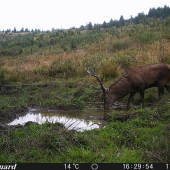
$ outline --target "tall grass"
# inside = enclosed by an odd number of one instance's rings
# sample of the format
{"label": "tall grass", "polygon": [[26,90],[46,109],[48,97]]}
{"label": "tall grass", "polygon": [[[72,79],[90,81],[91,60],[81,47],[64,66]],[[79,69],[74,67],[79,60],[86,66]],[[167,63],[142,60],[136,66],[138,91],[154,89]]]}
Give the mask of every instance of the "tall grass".
{"label": "tall grass", "polygon": [[[42,40],[31,49],[23,47],[23,53],[13,56],[0,58],[0,83],[5,85],[14,84],[37,83],[38,85],[29,86],[8,90],[1,90],[0,101],[0,111],[13,110],[14,107],[38,106],[59,109],[83,109],[84,105],[81,101],[92,101],[94,96],[101,91],[95,92],[87,87],[91,84],[99,84],[97,80],[87,74],[84,67],[92,67],[105,84],[110,85],[113,79],[117,79],[125,73],[129,69],[133,67],[146,65],[154,63],[165,62],[170,64],[170,42],[168,37],[169,33],[169,28],[165,26],[166,34],[161,26],[157,27],[140,27],[131,26],[120,29],[115,29],[96,31],[87,31],[81,32],[80,36],[76,36],[76,32],[69,32],[58,35],[54,33],[44,36],[38,35],[33,38]],[[170,116],[169,111],[169,100],[168,97],[161,100],[157,106],[159,108],[152,110],[133,110],[129,112],[129,119],[125,122],[113,121],[117,115],[112,112],[112,120],[109,126],[99,130],[87,131],[80,133],[73,130],[69,131],[62,124],[57,124],[32,125],[9,131],[0,137],[0,162],[75,162],[120,162],[137,162],[164,163],[170,161],[170,151],[169,120]],[[148,103],[156,101],[155,90],[145,96]],[[134,103],[140,101],[136,97]],[[11,53],[8,49],[6,52]]]}
{"label": "tall grass", "polygon": [[[4,57],[1,59],[0,78],[1,84],[20,83],[30,83],[60,78],[66,79],[76,77],[82,77],[86,78],[86,73],[84,69],[86,67],[91,67],[103,78],[109,79],[117,76],[121,76],[124,72],[133,67],[147,65],[149,64],[163,62],[170,63],[169,57],[170,53],[170,40],[164,35],[168,35],[169,30],[167,25],[164,29],[160,23],[151,30],[151,28],[147,26],[126,26],[122,29],[116,28],[112,29],[112,28],[107,31],[102,30],[84,31],[80,35],[73,31],[72,33],[68,32],[59,34],[49,33],[50,42],[52,37],[54,42],[58,42],[58,44],[52,44],[47,48],[40,48],[38,52],[30,53],[24,56]],[[36,38],[45,40],[46,42],[45,47],[49,45],[47,42],[49,36],[36,35]],[[74,47],[76,48],[71,48],[71,42]],[[67,48],[67,50],[63,50],[63,48]]]}

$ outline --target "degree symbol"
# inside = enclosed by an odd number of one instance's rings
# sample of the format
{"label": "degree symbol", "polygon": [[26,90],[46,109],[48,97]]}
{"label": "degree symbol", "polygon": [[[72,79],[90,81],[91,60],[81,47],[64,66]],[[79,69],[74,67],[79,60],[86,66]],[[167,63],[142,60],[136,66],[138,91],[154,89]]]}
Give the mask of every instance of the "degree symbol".
{"label": "degree symbol", "polygon": [[98,165],[97,164],[93,164],[92,163],[91,168],[94,170],[98,169]]}

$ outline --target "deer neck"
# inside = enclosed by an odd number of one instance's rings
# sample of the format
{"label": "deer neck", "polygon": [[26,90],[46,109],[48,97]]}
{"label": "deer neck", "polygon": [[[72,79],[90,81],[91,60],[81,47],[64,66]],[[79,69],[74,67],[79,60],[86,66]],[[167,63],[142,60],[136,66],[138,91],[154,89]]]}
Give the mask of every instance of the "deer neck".
{"label": "deer neck", "polygon": [[109,89],[110,93],[110,94],[114,95],[114,99],[116,100],[124,97],[130,93],[131,89],[130,84],[128,82],[126,77],[123,77],[121,78],[116,82],[112,85],[111,85]]}

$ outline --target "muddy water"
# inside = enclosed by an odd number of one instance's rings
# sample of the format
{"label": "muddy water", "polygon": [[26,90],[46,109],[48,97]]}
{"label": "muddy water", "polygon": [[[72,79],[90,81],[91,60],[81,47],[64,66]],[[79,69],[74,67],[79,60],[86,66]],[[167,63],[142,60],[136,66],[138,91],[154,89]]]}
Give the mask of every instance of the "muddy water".
{"label": "muddy water", "polygon": [[[51,123],[58,122],[62,123],[69,129],[74,129],[79,131],[88,130],[96,128],[100,128],[104,126],[103,121],[98,119],[101,119],[104,115],[103,108],[103,104],[101,103],[86,103],[86,108],[85,110],[67,111],[61,112],[53,110],[45,111],[34,109],[29,109],[25,116],[20,117],[16,119],[12,122],[7,125],[15,125],[20,124],[24,125],[26,122],[31,121],[36,122],[40,124],[45,123],[43,122],[47,121]],[[116,110],[119,112],[125,111],[123,106],[115,105],[110,111],[112,111],[112,109]]]}

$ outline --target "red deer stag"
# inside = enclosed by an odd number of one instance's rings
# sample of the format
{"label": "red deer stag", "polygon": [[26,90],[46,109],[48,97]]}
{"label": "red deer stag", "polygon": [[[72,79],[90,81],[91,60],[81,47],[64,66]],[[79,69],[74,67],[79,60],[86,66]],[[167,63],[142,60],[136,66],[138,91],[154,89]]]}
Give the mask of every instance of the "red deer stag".
{"label": "red deer stag", "polygon": [[99,95],[98,99],[104,96],[104,109],[109,109],[109,105],[110,107],[115,101],[124,97],[129,94],[130,94],[129,99],[128,97],[127,109],[129,109],[130,105],[130,103],[137,92],[139,92],[141,97],[142,107],[143,109],[144,107],[144,90],[153,87],[158,87],[159,99],[164,93],[164,86],[169,93],[170,93],[170,88],[167,84],[170,79],[170,65],[161,63],[159,64],[153,64],[141,67],[135,67],[131,69],[122,77],[116,82],[109,87],[108,89],[104,88],[102,83],[101,81],[94,71],[89,66],[87,72],[93,76],[96,77],[99,82],[101,87],[100,88],[96,88],[91,85],[91,87],[92,87],[96,90],[102,89],[103,93]]}

